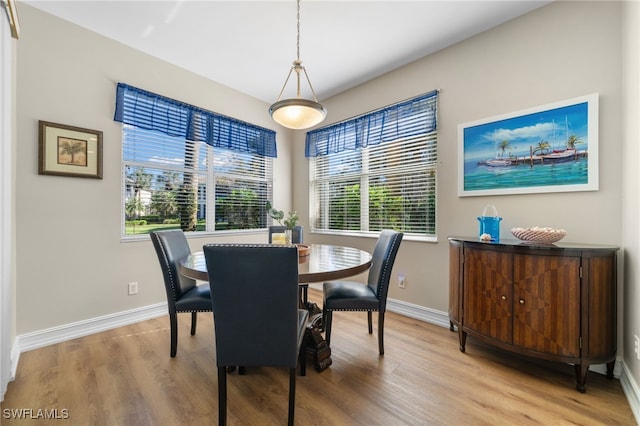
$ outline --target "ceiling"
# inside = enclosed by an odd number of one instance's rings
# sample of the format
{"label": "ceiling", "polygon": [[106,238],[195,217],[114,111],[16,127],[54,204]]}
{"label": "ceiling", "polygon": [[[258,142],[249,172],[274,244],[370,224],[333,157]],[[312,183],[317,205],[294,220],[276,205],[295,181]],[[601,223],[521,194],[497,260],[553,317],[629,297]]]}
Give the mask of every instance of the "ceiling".
{"label": "ceiling", "polygon": [[[23,0],[26,4],[91,30],[129,46],[269,103],[277,99],[296,54],[296,4],[294,0],[258,1],[147,0],[143,1],[51,0]],[[418,59],[550,3],[544,0],[454,1],[415,0],[411,1],[352,1],[302,0],[300,11],[300,58],[305,66],[314,89],[320,101]],[[291,81],[282,98],[295,96],[294,87]],[[302,97],[311,97],[305,82]]]}

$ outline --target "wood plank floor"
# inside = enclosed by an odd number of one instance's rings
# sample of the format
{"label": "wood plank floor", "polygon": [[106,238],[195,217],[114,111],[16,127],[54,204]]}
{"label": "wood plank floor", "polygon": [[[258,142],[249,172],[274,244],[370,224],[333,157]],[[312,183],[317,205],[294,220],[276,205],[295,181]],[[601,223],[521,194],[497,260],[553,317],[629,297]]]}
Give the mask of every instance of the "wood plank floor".
{"label": "wood plank floor", "polygon": [[[387,312],[385,332],[385,356],[378,357],[375,326],[373,335],[367,334],[365,313],[335,313],[332,337],[332,367],[318,374],[310,365],[306,377],[297,377],[296,425],[636,425],[635,419],[618,381],[590,372],[587,382],[587,394],[577,393],[572,367],[516,357],[480,344],[469,337],[466,354],[459,351],[457,335],[447,329]],[[166,317],[156,319],[23,353],[21,357],[16,380],[9,385],[2,407],[1,425],[200,425],[217,423],[217,390],[212,315],[201,313],[196,336],[189,336],[189,315],[180,315],[178,356],[169,358],[169,325]],[[228,378],[229,425],[286,425],[287,409],[288,375],[282,368],[247,369],[247,375],[230,374]],[[32,409],[31,417],[37,417],[40,408],[68,419],[9,419],[9,410]],[[319,302],[321,294],[311,288],[310,299]]]}

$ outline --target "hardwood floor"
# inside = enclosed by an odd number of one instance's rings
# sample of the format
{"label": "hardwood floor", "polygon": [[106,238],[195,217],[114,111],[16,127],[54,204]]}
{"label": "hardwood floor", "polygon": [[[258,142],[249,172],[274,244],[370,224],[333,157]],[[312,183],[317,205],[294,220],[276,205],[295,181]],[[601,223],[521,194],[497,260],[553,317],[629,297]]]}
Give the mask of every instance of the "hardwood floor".
{"label": "hardwood floor", "polygon": [[[484,346],[469,337],[466,354],[459,351],[457,334],[447,329],[387,312],[385,332],[385,356],[378,356],[375,325],[373,335],[367,334],[366,313],[334,313],[332,340],[332,367],[318,374],[309,363],[306,377],[297,377],[296,424],[307,425],[636,425],[635,420],[619,382],[593,372],[588,375],[586,394],[576,392],[573,368],[567,365],[552,364],[521,358]],[[190,315],[179,315],[178,357],[169,358],[169,318],[164,317],[38,349],[21,354],[16,380],[10,383],[2,406],[1,425],[200,425],[217,423],[217,388],[212,315],[201,313],[196,336],[189,336]],[[228,374],[228,419],[230,425],[279,425],[287,422],[288,373],[283,368],[248,369],[245,376]],[[9,419],[11,410],[31,409],[30,417],[54,413],[59,419]],[[319,303],[322,294],[311,288],[310,299]]]}

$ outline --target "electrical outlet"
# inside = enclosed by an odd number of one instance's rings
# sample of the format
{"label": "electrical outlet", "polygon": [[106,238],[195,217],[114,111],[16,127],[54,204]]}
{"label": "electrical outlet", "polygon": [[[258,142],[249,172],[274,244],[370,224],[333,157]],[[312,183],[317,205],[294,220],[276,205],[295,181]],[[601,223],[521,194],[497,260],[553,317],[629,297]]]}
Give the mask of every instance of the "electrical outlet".
{"label": "electrical outlet", "polygon": [[404,276],[400,275],[402,276],[398,276],[398,287],[404,289],[406,285],[406,281]]}
{"label": "electrical outlet", "polygon": [[637,334],[636,336],[634,333],[634,351],[637,359],[640,360],[640,339]]}
{"label": "electrical outlet", "polygon": [[128,295],[134,295],[138,294],[138,282],[130,282],[128,285]]}

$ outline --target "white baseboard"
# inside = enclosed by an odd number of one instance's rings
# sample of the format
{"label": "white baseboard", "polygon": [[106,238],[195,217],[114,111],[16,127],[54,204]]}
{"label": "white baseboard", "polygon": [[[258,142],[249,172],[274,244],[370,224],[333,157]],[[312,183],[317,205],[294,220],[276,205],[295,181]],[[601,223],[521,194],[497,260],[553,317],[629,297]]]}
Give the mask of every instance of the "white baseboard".
{"label": "white baseboard", "polygon": [[450,324],[449,322],[448,313],[432,309],[402,301],[393,299],[387,299],[387,310],[401,315],[416,319],[436,325],[449,328]]}
{"label": "white baseboard", "polygon": [[92,334],[147,320],[168,314],[167,302],[165,302],[102,316],[64,325],[54,327],[29,333],[18,335],[16,339],[19,352],[25,352],[34,349],[70,340]]}
{"label": "white baseboard", "polygon": [[[162,316],[167,314],[167,304],[165,302],[94,318],[25,334],[18,335],[11,354],[12,371],[12,380],[14,380],[20,353],[34,349],[135,323]],[[388,299],[387,306],[388,311],[443,327],[449,328],[449,322],[448,313],[393,299]],[[623,390],[636,419],[640,424],[640,389],[623,360],[618,359],[614,371],[614,376],[620,379]],[[606,364],[590,366],[590,370],[606,375]]]}
{"label": "white baseboard", "polygon": [[627,367],[624,361],[620,361],[622,369],[622,373],[620,377],[621,386],[634,415],[637,423],[640,424],[640,389],[633,376]]}
{"label": "white baseboard", "polygon": [[17,343],[18,339],[16,338],[12,347],[10,358],[11,367],[10,372],[10,380],[12,381],[14,380],[16,376],[17,368],[20,356],[20,349],[18,344]]}
{"label": "white baseboard", "polygon": [[[432,309],[402,301],[394,299],[388,298],[387,303],[387,310],[391,312],[397,313],[405,316],[448,328],[449,324],[448,313]],[[322,292],[322,284],[312,283],[308,286],[321,292]]]}
{"label": "white baseboard", "polygon": [[[622,377],[623,369],[622,365],[624,361],[620,358],[616,358],[616,361],[614,367],[613,373],[614,377],[619,379]],[[589,367],[589,370],[603,375],[607,375],[606,368],[606,364],[594,364]]]}

